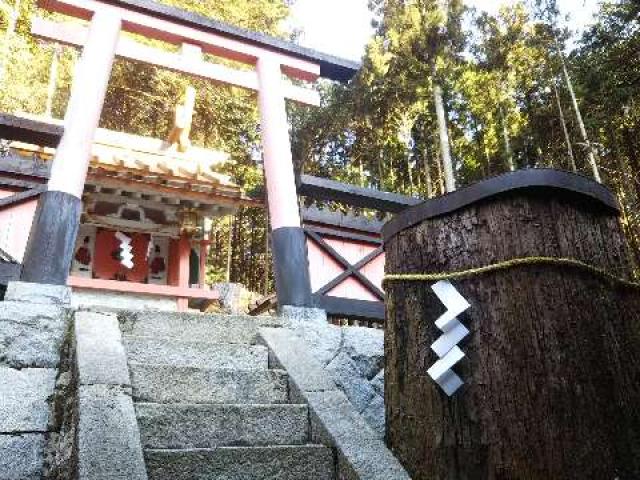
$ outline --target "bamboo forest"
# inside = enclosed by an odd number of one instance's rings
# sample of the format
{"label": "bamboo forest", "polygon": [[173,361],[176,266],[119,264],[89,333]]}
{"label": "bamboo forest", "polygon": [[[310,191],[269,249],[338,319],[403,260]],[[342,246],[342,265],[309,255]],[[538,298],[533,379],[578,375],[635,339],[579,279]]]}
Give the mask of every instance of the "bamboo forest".
{"label": "bamboo forest", "polygon": [[[513,3],[493,15],[467,7],[462,0],[368,0],[376,31],[366,47],[360,72],[347,84],[320,82],[321,109],[292,104],[287,106],[296,175],[304,173],[425,199],[440,196],[481,179],[514,170],[548,167],[576,172],[602,182],[614,192],[622,208],[622,222],[638,263],[640,259],[640,74],[640,4],[633,0],[601,1],[592,23],[579,35],[571,31],[571,19],[561,14],[554,0]],[[100,121],[103,128],[166,139],[172,125],[175,102],[190,84],[197,92],[191,137],[193,145],[224,150],[232,155],[225,172],[252,197],[262,202],[265,195],[261,156],[259,116],[254,92],[191,78],[146,64],[117,58]],[[33,0],[0,0],[0,111],[64,117],[73,69],[79,55],[74,47],[41,42],[30,35],[32,13],[38,8]],[[238,214],[215,221],[207,267],[208,281],[237,281],[263,296],[273,291],[266,209],[256,206],[241,208]],[[296,41],[297,34],[284,27],[294,0],[164,0],[168,4],[218,19],[232,25]],[[154,40],[144,40],[166,49],[174,48]]]}

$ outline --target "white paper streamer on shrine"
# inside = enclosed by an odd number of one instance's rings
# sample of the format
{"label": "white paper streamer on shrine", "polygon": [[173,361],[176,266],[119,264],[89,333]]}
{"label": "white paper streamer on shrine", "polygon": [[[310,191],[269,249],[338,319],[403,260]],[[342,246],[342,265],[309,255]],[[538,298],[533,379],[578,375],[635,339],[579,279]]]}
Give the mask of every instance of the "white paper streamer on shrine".
{"label": "white paper streamer on shrine", "polygon": [[132,239],[126,235],[118,231],[115,235],[120,242],[120,263],[124,266],[129,269],[133,269],[134,265],[133,260],[134,257],[132,252],[133,248],[131,244]]}
{"label": "white paper streamer on shrine", "polygon": [[443,333],[431,346],[432,350],[437,354],[440,359],[427,372],[432,379],[443,389],[448,396],[452,395],[465,383],[452,369],[465,355],[457,345],[463,339],[471,332],[456,318],[471,306],[468,302],[455,288],[449,281],[441,281],[430,287],[448,310],[436,320],[435,324]]}
{"label": "white paper streamer on shrine", "polygon": [[150,237],[147,249],[146,257],[147,261],[152,255],[154,251],[155,245],[154,247],[153,237]]}

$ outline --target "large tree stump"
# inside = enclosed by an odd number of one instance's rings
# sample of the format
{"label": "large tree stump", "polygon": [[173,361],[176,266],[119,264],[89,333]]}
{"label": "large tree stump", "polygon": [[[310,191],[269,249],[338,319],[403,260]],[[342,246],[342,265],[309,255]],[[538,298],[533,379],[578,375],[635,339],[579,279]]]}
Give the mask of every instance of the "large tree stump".
{"label": "large tree stump", "polygon": [[[427,282],[392,282],[387,284],[386,355],[386,406],[388,443],[415,480],[559,480],[570,479],[625,480],[640,479],[640,291],[611,283],[582,270],[543,264],[517,267],[451,282],[472,305],[460,319],[472,332],[459,346],[467,355],[454,369],[466,383],[451,399],[427,375],[427,371],[438,359],[429,347],[442,334],[433,323],[445,310]],[[385,226],[386,273],[426,273],[458,271],[521,257],[540,256],[576,259],[630,280],[633,268],[619,221],[614,197],[603,187],[579,176],[548,170],[529,170],[501,176],[409,209]]]}

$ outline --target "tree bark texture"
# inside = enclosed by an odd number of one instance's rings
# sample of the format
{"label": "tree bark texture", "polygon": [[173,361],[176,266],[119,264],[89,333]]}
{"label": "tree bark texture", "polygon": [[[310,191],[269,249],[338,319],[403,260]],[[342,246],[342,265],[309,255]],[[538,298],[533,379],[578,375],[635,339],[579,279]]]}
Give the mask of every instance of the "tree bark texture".
{"label": "tree bark texture", "polygon": [[[442,334],[433,323],[445,310],[427,282],[392,282],[387,285],[386,354],[385,399],[388,443],[415,480],[489,480],[640,479],[640,291],[617,287],[581,270],[537,264],[451,281],[472,306],[459,318],[472,333],[458,345],[467,355],[454,369],[466,384],[449,399],[426,373],[438,359],[429,347]],[[630,255],[616,214],[583,197],[555,190],[517,190],[478,202],[443,216],[428,219],[393,236],[385,242],[387,273],[430,273],[458,271],[520,257],[537,256],[575,258],[627,279],[631,278]]]}

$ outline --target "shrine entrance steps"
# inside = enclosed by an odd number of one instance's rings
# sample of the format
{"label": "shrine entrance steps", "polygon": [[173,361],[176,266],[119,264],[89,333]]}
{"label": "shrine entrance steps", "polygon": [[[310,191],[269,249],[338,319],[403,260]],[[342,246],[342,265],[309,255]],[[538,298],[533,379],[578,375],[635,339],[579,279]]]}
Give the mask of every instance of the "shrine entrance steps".
{"label": "shrine entrance steps", "polygon": [[331,448],[311,443],[308,406],[291,401],[289,393],[289,379],[284,371],[269,367],[268,349],[258,343],[258,329],[264,326],[279,326],[280,320],[270,317],[203,316],[146,312],[119,319],[130,373],[135,411],[138,423],[148,478],[152,480],[274,479],[285,480],[327,480],[335,478],[334,453]]}

